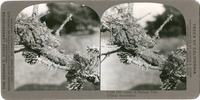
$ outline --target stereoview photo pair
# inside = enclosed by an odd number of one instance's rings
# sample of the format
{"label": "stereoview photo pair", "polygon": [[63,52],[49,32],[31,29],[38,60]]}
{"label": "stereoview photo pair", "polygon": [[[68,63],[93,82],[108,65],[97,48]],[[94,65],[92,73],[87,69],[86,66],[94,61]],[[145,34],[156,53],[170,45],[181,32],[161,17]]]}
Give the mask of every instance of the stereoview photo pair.
{"label": "stereoview photo pair", "polygon": [[[193,0],[183,1],[171,1],[163,0],[164,3],[146,2],[99,1],[61,2],[32,3],[28,2],[27,7],[25,2],[21,2],[25,9],[18,8],[20,12],[13,12],[12,7],[9,12],[9,6],[5,6],[13,3],[5,2],[2,7],[2,22],[6,21],[1,25],[6,27],[4,36],[2,33],[2,49],[6,51],[1,60],[8,59],[2,62],[2,75],[2,87],[2,94],[9,96],[9,91],[13,92],[14,98],[67,98],[118,98],[120,99],[127,98],[195,98],[199,93],[199,67],[199,29],[199,7]],[[171,6],[175,3],[180,3],[181,5]],[[18,96],[26,93],[25,97]],[[4,49],[3,42],[7,45]],[[198,11],[190,11],[194,8]],[[8,11],[3,9],[8,7]],[[8,92],[4,94],[4,89]],[[99,14],[98,11],[104,12]],[[184,7],[192,7],[187,9]],[[17,4],[20,2],[14,2]],[[100,10],[101,8],[106,10]],[[14,56],[8,57],[10,55]]]}

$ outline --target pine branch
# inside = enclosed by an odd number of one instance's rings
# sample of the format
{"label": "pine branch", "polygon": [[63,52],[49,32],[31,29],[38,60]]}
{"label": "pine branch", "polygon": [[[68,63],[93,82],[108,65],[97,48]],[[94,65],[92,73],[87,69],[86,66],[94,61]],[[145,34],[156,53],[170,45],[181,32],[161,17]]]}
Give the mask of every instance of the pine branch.
{"label": "pine branch", "polygon": [[[109,55],[120,52],[125,52],[130,54],[135,57],[136,56],[141,58],[147,63],[152,66],[149,67],[149,69],[160,70],[162,66],[163,62],[164,64],[164,59],[161,59],[159,55],[154,53],[155,52],[141,53],[135,49],[133,48],[121,47],[115,50],[106,52],[107,53],[102,53],[101,56],[105,56],[101,62],[103,62]],[[135,62],[134,62],[137,66],[139,64]]]}

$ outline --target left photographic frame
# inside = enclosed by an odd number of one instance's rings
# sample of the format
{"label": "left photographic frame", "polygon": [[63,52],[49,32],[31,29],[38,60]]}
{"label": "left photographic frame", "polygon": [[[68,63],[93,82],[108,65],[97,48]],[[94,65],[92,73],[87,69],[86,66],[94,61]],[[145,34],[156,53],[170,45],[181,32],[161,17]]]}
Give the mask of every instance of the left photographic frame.
{"label": "left photographic frame", "polygon": [[99,49],[100,43],[100,20],[98,14],[92,9],[83,4],[65,3],[44,3],[40,4],[32,5],[23,9],[18,15],[15,21],[15,25],[14,30],[15,34],[14,41],[15,42],[14,49],[14,67],[15,65],[14,74],[14,87],[15,91],[51,91],[86,90],[100,90],[100,76],[99,78],[100,70]]}

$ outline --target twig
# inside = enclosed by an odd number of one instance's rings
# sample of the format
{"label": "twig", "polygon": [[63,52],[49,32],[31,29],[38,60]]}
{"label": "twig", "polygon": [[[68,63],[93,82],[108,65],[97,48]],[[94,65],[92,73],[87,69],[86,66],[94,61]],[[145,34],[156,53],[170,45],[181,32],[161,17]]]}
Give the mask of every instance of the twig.
{"label": "twig", "polygon": [[60,33],[59,33],[63,28],[66,23],[71,20],[72,14],[68,14],[70,15],[68,16],[67,17],[61,26],[56,30],[55,34],[56,36],[60,36]]}
{"label": "twig", "polygon": [[133,8],[134,4],[132,3],[128,3],[128,13],[130,13],[131,17],[130,21],[131,20],[134,20],[132,19],[133,17],[131,16],[134,16],[133,13],[134,8],[133,10]]}
{"label": "twig", "polygon": [[155,34],[154,38],[160,38],[159,35],[160,30],[161,31],[165,24],[169,22],[171,20],[172,20],[173,15],[171,13],[165,21],[154,34]]}
{"label": "twig", "polygon": [[32,17],[36,19],[39,17],[35,17],[38,15],[38,5],[34,5],[33,8],[33,10]]}
{"label": "twig", "polygon": [[135,22],[139,21],[148,15],[152,13],[149,13],[137,19],[136,20]]}
{"label": "twig", "polygon": [[101,60],[100,64],[101,63],[106,59],[108,55],[104,55],[106,56]]}

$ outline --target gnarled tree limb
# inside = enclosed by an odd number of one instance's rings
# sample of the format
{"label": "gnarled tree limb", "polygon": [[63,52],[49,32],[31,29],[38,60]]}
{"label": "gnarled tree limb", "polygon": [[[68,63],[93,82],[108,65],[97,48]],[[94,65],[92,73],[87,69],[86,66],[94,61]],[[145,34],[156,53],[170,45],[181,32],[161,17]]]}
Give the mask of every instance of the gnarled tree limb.
{"label": "gnarled tree limb", "polygon": [[15,34],[21,38],[15,41],[26,48],[15,52],[19,52],[25,50],[25,49],[30,50],[35,53],[39,55],[37,56],[42,56],[53,62],[62,66],[66,66],[69,60],[66,55],[60,52],[57,48],[58,47],[61,45],[60,36],[59,32],[60,32],[65,24],[71,19],[72,15],[72,14],[69,15],[58,30],[57,30],[55,35],[51,33],[53,32],[53,31],[47,27],[45,23],[41,23],[38,18],[40,17],[38,14],[38,5],[34,5],[32,17],[28,17],[23,20],[17,19],[16,21],[15,30]]}

